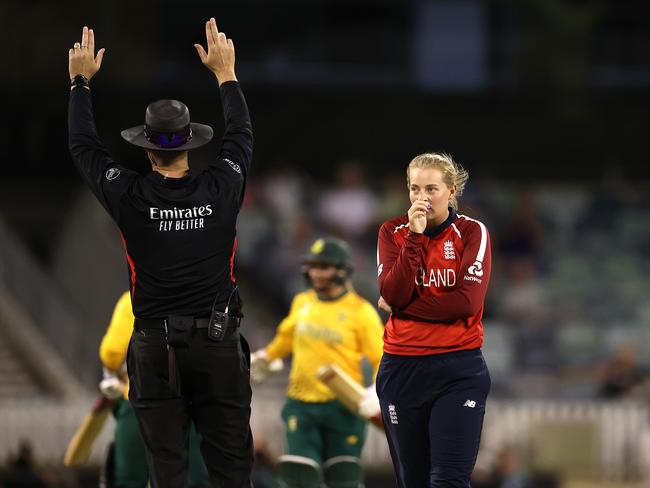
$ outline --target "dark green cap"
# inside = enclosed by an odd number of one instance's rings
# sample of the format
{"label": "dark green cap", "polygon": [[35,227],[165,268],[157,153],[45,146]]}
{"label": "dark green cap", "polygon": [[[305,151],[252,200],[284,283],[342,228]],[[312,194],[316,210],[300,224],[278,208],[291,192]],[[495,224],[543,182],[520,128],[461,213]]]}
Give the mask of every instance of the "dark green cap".
{"label": "dark green cap", "polygon": [[342,240],[332,237],[318,238],[310,247],[309,252],[303,260],[305,264],[314,263],[321,263],[330,264],[341,268],[350,266],[351,254],[350,246]]}

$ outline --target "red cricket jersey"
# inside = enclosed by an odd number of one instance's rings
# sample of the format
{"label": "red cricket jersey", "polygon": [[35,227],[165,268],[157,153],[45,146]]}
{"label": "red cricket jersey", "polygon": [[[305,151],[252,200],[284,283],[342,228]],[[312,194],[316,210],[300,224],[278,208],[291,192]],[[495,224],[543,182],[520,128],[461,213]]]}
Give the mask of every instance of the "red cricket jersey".
{"label": "red cricket jersey", "polygon": [[450,210],[450,217],[437,228],[420,234],[410,232],[407,215],[386,221],[380,229],[378,243],[378,277],[381,296],[393,309],[384,331],[384,352],[398,355],[427,355],[479,348],[483,342],[482,317],[485,297],[490,276],[491,262],[490,238],[485,224]]}

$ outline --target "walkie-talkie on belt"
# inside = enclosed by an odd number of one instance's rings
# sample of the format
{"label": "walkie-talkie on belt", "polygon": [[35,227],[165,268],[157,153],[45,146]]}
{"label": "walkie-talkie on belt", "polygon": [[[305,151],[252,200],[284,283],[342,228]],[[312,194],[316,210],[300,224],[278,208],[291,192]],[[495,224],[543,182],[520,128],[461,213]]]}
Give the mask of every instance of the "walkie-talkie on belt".
{"label": "walkie-talkie on belt", "polygon": [[211,314],[208,326],[208,338],[217,342],[221,342],[224,338],[231,321],[236,321],[236,317],[230,317],[228,314],[232,298],[237,289],[236,285],[231,292],[226,306],[224,312],[219,311],[215,309],[217,298],[216,296],[214,302],[213,302]]}

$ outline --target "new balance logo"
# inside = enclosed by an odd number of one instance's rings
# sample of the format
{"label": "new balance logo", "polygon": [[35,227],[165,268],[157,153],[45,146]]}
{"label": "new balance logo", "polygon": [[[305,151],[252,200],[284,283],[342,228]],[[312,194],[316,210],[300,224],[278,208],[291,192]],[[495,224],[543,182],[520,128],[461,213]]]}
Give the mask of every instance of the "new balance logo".
{"label": "new balance logo", "polygon": [[396,411],[396,408],[394,404],[389,404],[388,406],[389,416],[391,424],[399,424]]}
{"label": "new balance logo", "polygon": [[465,407],[474,408],[475,408],[477,402],[467,399],[463,406]]}

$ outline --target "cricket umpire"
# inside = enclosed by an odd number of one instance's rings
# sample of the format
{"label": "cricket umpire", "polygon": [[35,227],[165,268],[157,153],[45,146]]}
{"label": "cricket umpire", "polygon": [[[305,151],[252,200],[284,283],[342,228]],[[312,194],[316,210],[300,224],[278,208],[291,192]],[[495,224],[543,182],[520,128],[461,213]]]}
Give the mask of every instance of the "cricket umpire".
{"label": "cricket umpire", "polygon": [[70,95],[69,108],[69,146],[72,158],[86,183],[119,227],[124,242],[135,321],[127,358],[131,400],[146,447],[152,488],[187,486],[188,454],[188,435],[192,419],[201,437],[201,448],[212,486],[230,488],[251,487],[250,475],[253,459],[253,442],[249,423],[251,396],[249,373],[250,356],[248,345],[239,332],[242,311],[233,271],[236,242],[235,227],[251,162],[253,141],[248,108],[234,72],[235,56],[233,42],[220,32],[213,17],[205,25],[208,52],[198,43],[195,47],[203,64],[217,77],[225,121],[225,130],[219,155],[201,172],[189,166],[188,151],[208,143],[214,133],[209,126],[191,122],[188,108],[177,100],[159,100],[147,106],[144,123],[121,132],[125,140],[144,149],[153,170],[142,176],[115,161],[101,142],[94,122],[90,81],[102,64],[104,48],[95,55],[94,31],[84,26],[81,40],[69,52]]}

